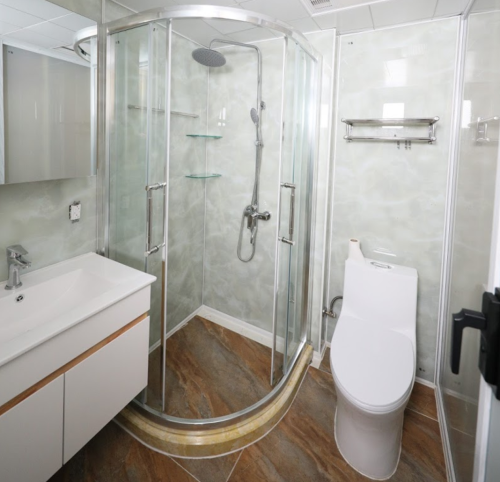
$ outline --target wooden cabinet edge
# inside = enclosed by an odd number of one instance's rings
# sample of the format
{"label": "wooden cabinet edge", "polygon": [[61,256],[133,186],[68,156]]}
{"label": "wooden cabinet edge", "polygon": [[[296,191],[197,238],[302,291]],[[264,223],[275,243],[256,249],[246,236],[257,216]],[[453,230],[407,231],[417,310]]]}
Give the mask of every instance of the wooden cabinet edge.
{"label": "wooden cabinet edge", "polygon": [[145,319],[148,315],[148,313],[144,313],[144,314],[135,319],[95,345],[55,371],[18,395],[0,407],[0,416],[8,411],[36,392],[44,387],[52,381],[72,368],[120,336]]}

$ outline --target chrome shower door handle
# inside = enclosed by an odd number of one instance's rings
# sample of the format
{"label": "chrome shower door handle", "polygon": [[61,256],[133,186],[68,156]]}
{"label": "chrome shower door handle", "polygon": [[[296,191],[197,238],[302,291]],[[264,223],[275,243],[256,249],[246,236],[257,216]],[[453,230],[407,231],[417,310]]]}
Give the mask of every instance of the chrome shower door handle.
{"label": "chrome shower door handle", "polygon": [[[294,226],[295,214],[295,195],[296,185],[292,183],[282,183],[281,186],[287,188],[291,190],[290,201],[289,224],[289,233],[290,239],[286,241],[293,242]],[[287,242],[282,240],[287,238],[281,238],[282,242]],[[292,245],[295,243],[287,243]]]}
{"label": "chrome shower door handle", "polygon": [[[155,246],[151,247],[152,237],[152,230],[153,222],[152,224],[153,206],[153,191],[166,188],[167,183],[165,182],[161,183],[158,183],[146,186],[145,189],[147,193],[147,202],[146,225],[146,243],[145,258],[159,251],[163,247],[165,246],[165,242]],[[165,233],[165,216],[163,216],[163,233]]]}

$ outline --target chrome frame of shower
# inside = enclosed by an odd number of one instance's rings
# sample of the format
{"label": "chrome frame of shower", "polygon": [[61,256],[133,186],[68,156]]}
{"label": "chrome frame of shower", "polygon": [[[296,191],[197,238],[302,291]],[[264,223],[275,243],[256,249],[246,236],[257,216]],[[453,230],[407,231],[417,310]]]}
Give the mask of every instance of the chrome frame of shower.
{"label": "chrome frame of shower", "polygon": [[[98,129],[97,150],[98,154],[97,213],[97,242],[96,251],[105,256],[109,256],[109,199],[110,127],[114,121],[114,109],[107,107],[114,104],[105,100],[114,99],[114,53],[111,35],[157,21],[165,21],[169,32],[167,36],[167,50],[168,56],[167,67],[165,112],[169,113],[170,103],[170,83],[171,57],[170,52],[172,25],[172,20],[179,19],[213,18],[245,22],[255,26],[271,29],[283,34],[285,39],[293,39],[314,62],[310,74],[313,80],[313,100],[310,107],[309,118],[313,121],[313,110],[317,105],[319,90],[318,84],[321,64],[321,55],[313,48],[302,34],[285,23],[271,17],[235,8],[200,5],[158,8],[139,13],[105,24],[85,29],[75,34],[74,42],[75,52],[79,52],[79,44],[95,36],[98,36]],[[307,221],[304,227],[307,231],[304,249],[307,254],[304,264],[303,296],[308,301],[304,305],[301,322],[301,340],[294,356],[289,364],[290,369],[268,395],[250,407],[226,416],[207,419],[185,419],[169,416],[135,400],[134,404],[157,418],[163,424],[170,427],[189,430],[214,429],[230,425],[242,420],[268,405],[280,394],[290,377],[291,373],[307,342],[307,335],[311,310],[311,301],[308,295],[312,274],[310,267],[311,249],[311,234],[314,192],[310,190],[306,206]],[[307,167],[308,171],[308,188],[314,189],[314,169],[318,131],[315,121],[309,139],[311,150]],[[166,114],[166,158],[165,169],[167,175],[169,159],[170,116]],[[165,353],[166,330],[162,319],[161,345]],[[162,276],[166,276],[167,243],[162,252],[165,267]],[[273,314],[273,337],[276,341],[276,313],[274,309]],[[165,217],[168,212],[168,196],[165,192]],[[275,276],[274,295],[278,294],[278,280]],[[168,232],[166,228],[164,242],[168,240]],[[278,252],[278,239],[276,238],[276,252]],[[165,293],[164,300],[165,309],[167,300]],[[273,351],[271,366],[274,359]],[[163,386],[163,401],[165,391]]]}

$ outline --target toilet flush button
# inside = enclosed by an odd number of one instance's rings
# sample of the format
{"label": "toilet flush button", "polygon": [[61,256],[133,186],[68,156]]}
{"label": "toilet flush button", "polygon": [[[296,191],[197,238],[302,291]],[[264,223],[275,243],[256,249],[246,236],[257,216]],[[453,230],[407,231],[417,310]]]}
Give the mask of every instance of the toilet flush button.
{"label": "toilet flush button", "polygon": [[374,267],[382,269],[386,269],[389,270],[393,268],[391,265],[374,261],[371,261],[371,263]]}

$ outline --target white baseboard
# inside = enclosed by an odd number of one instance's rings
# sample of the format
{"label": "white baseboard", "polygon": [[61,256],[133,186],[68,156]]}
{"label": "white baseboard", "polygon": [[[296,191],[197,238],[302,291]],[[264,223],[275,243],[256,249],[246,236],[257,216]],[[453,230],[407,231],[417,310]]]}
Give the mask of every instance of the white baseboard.
{"label": "white baseboard", "polygon": [[199,314],[199,313],[202,308],[202,306],[201,306],[195,310],[177,325],[166,334],[166,338],[168,339],[170,337],[176,332],[183,328],[187,323],[189,321],[194,317]]}
{"label": "white baseboard", "polygon": [[157,348],[161,345],[161,339],[160,339],[152,345],[149,349],[149,354],[151,354]]}
{"label": "white baseboard", "polygon": [[320,367],[323,357],[320,352],[316,351],[313,351],[313,355],[311,363],[311,366],[317,369]]}
{"label": "white baseboard", "polygon": [[478,400],[450,389],[443,387],[441,389],[443,393],[452,397],[456,398],[465,402],[472,405],[478,406]]}
{"label": "white baseboard", "polygon": [[[273,334],[263,329],[214,309],[204,305],[202,305],[196,314],[221,326],[270,348],[273,346]],[[283,351],[284,345],[284,339],[281,337],[277,337],[277,351]]]}
{"label": "white baseboard", "polygon": [[415,380],[416,382],[428,387],[434,389],[436,388],[435,384],[417,376],[416,375]]}

